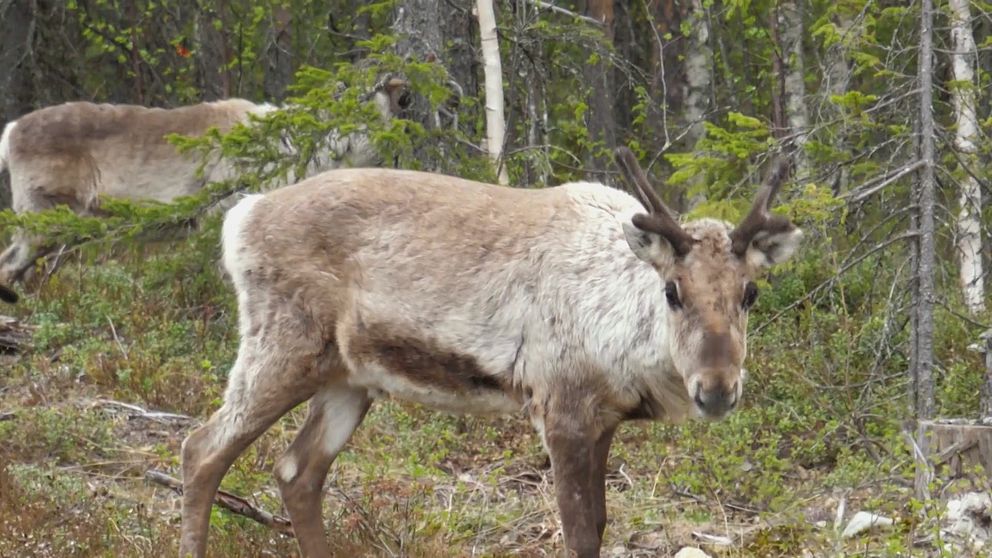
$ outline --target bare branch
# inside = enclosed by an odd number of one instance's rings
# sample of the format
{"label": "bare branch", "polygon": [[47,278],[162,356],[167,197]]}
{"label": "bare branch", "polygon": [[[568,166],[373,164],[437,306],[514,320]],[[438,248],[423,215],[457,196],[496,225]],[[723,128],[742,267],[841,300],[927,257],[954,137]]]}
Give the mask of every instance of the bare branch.
{"label": "bare branch", "polygon": [[[295,536],[289,519],[267,512],[256,507],[244,499],[219,489],[213,502],[218,506],[231,512],[248,518],[273,529],[282,534],[291,537]],[[144,474],[147,480],[171,489],[179,495],[183,495],[183,486],[181,481],[160,471],[154,470],[149,470]]]}
{"label": "bare branch", "polygon": [[901,167],[894,172],[883,178],[881,182],[876,185],[872,186],[863,185],[861,188],[850,191],[840,195],[839,198],[844,198],[849,197],[851,203],[857,203],[863,200],[903,177],[915,171],[926,163],[922,160],[916,160]]}
{"label": "bare branch", "polygon": [[779,311],[755,328],[753,334],[757,334],[769,325],[785,314],[811,298],[825,288],[833,284],[848,271],[875,253],[897,242],[907,239],[919,236],[918,231],[911,230],[885,240],[876,245],[865,253],[850,262],[839,270],[832,276],[811,289],[803,296]]}
{"label": "bare branch", "polygon": [[603,26],[604,23],[593,18],[579,14],[553,4],[549,2],[545,2],[541,0],[525,0],[528,2],[540,8],[546,9],[556,13],[568,16],[598,26]]}

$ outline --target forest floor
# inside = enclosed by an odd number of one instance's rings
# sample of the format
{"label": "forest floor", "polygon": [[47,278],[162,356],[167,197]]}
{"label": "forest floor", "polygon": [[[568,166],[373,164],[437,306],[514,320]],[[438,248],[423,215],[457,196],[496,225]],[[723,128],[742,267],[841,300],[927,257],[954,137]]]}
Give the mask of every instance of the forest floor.
{"label": "forest floor", "polygon": [[[237,340],[228,294],[212,294],[217,284],[197,284],[182,263],[156,276],[136,276],[125,266],[69,267],[45,282],[24,304],[3,309],[35,327],[33,342],[19,355],[0,355],[0,556],[169,556],[178,549],[179,495],[145,479],[151,469],[179,478],[179,447],[186,433],[216,409]],[[939,529],[940,505],[913,501],[910,452],[882,446],[891,436],[866,431],[858,441],[838,421],[821,420],[794,401],[781,406],[767,384],[741,410],[724,423],[625,424],[618,434],[610,457],[607,495],[609,518],[602,555],[614,557],[671,556],[684,546],[698,546],[714,557],[833,556],[977,556],[981,553],[946,547]],[[451,416],[388,400],[378,401],[328,475],[324,517],[335,556],[552,556],[561,553],[561,539],[547,459],[531,426],[522,417],[484,418]],[[284,514],[270,470],[305,416],[305,405],[281,420],[238,460],[221,487],[268,512]],[[296,556],[295,541],[271,528],[215,507],[212,515],[209,547],[211,556]],[[895,525],[845,540],[839,532],[854,513],[864,509],[894,519]]]}

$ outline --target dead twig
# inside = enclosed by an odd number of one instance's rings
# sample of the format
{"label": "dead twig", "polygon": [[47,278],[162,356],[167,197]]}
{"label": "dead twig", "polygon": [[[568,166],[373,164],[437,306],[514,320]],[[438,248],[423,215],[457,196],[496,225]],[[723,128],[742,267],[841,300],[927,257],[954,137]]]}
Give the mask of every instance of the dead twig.
{"label": "dead twig", "polygon": [[155,411],[149,411],[137,405],[108,399],[98,399],[93,402],[94,405],[119,407],[130,411],[129,418],[140,418],[154,421],[162,423],[173,423],[177,422],[186,423],[194,422],[197,420],[192,417],[185,415],[167,412]]}
{"label": "dead twig", "polygon": [[545,9],[595,25],[599,26],[603,26],[604,22],[595,19],[587,16],[576,13],[551,3],[540,0],[527,0],[532,4],[540,8]]}
{"label": "dead twig", "polygon": [[[272,514],[256,507],[244,499],[220,489],[215,496],[214,501],[216,505],[231,512],[248,518],[273,529],[282,534],[291,537],[295,536],[290,520],[284,517]],[[160,471],[154,470],[147,470],[144,477],[150,481],[168,488],[182,496],[183,488],[181,481]]]}
{"label": "dead twig", "polygon": [[869,183],[856,190],[853,190],[839,196],[839,198],[850,198],[850,203],[857,203],[869,197],[875,193],[883,189],[890,184],[915,171],[924,165],[924,160],[916,160],[901,167],[892,173],[881,178],[879,183],[875,184]]}

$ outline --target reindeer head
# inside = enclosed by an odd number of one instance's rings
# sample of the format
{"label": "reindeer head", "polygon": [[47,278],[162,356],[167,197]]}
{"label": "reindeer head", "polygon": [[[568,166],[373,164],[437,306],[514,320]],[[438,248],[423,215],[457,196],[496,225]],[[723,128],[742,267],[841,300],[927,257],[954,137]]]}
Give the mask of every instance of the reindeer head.
{"label": "reindeer head", "polygon": [[652,188],[632,152],[623,146],[615,151],[618,162],[649,213],[634,215],[630,223],[624,223],[625,237],[635,255],[655,267],[666,299],[669,350],[676,368],[683,378],[688,393],[701,415],[719,419],[736,407],[742,394],[743,364],[746,353],[746,331],[748,311],[757,299],[758,292],[754,280],[764,270],[791,257],[801,240],[802,231],[784,218],[769,213],[770,203],[785,177],[787,166],[786,158],[779,158],[761,187],[747,216],[735,227],[723,221],[703,219],[681,224]]}

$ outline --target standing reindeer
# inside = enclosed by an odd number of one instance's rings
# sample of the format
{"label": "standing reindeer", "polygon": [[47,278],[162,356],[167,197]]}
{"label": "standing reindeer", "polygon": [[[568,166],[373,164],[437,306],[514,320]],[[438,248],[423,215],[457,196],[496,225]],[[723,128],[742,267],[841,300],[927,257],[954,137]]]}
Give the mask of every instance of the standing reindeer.
{"label": "standing reindeer", "polygon": [[304,557],[328,556],[321,513],[322,488],[328,469],[376,398],[387,395],[451,412],[525,413],[536,427],[550,456],[566,548],[580,558],[598,556],[606,521],[605,476],[610,441],[620,421],[635,419],[680,419],[692,414],[717,420],[735,408],[741,399],[748,310],[757,298],[756,275],[794,254],[803,233],[786,219],[769,214],[769,205],[784,177],[784,164],[777,165],[757,195],[749,214],[737,227],[710,218],[680,224],[651,187],[631,151],[621,147],[616,158],[644,204],[618,190],[594,183],[574,183],[538,190],[511,189],[423,172],[365,169],[335,170],[269,193],[247,197],[227,213],[223,228],[223,258],[238,295],[241,343],[221,408],[184,440],[181,554],[205,556],[211,504],[224,473],[249,444],[292,408],[309,400],[307,421],[276,466],[275,475]]}
{"label": "standing reindeer", "polygon": [[[274,106],[233,98],[169,109],[124,105],[71,102],[39,109],[8,124],[0,135],[0,172],[9,169],[13,210],[18,213],[42,211],[63,204],[83,215],[99,214],[100,196],[107,196],[126,199],[168,202],[200,191],[206,184],[236,177],[241,171],[226,158],[203,160],[201,155],[180,152],[168,139],[169,134],[200,136],[213,127],[225,134],[239,124],[252,125],[252,117],[260,117],[278,109]],[[307,174],[346,166],[357,167],[378,165],[379,157],[366,133],[360,131],[347,134],[329,133]],[[36,235],[16,233],[12,244],[0,254],[0,299],[14,303],[16,297],[8,286],[21,280],[27,271],[54,246]],[[390,78],[377,85],[370,95],[384,120],[389,120],[400,111],[407,85],[405,80]],[[283,150],[292,151],[292,147],[283,143]]]}

